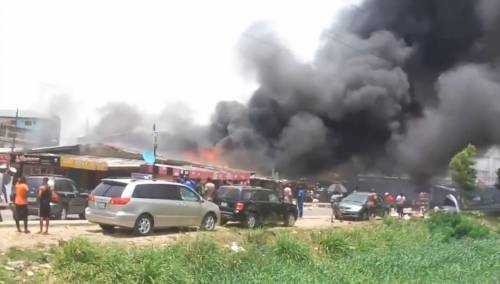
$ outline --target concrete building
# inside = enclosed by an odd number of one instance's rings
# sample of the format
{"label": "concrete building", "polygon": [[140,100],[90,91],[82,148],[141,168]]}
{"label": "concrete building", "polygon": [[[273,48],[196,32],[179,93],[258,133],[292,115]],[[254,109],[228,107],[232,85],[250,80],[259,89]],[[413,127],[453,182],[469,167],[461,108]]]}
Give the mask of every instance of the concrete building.
{"label": "concrete building", "polygon": [[490,186],[494,186],[497,182],[497,171],[500,167],[500,148],[496,147],[492,147],[483,153],[476,159],[476,163],[475,168],[477,171],[477,177],[478,181],[481,185]]}
{"label": "concrete building", "polygon": [[0,110],[0,148],[8,148],[13,146],[15,136],[15,139],[16,148],[27,148],[40,147],[55,146],[59,145],[61,120],[56,116],[50,117],[40,115],[31,111],[19,110],[16,118],[16,110]]}

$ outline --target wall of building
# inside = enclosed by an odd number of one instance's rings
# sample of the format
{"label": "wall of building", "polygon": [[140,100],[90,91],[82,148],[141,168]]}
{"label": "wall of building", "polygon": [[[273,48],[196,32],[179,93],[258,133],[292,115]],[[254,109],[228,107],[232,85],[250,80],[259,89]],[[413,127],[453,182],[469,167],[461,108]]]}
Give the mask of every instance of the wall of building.
{"label": "wall of building", "polygon": [[49,118],[33,117],[18,117],[16,123],[16,117],[4,116],[0,116],[0,148],[8,147],[12,146],[14,135],[16,138],[16,147],[26,148],[35,147],[40,147],[55,146],[59,145],[60,135],[60,127],[61,123],[58,117]]}
{"label": "wall of building", "polygon": [[496,147],[492,147],[478,158],[476,159],[476,163],[475,168],[477,172],[477,178],[479,183],[483,185],[490,186],[494,186],[497,182],[497,171],[500,167],[500,149]]}

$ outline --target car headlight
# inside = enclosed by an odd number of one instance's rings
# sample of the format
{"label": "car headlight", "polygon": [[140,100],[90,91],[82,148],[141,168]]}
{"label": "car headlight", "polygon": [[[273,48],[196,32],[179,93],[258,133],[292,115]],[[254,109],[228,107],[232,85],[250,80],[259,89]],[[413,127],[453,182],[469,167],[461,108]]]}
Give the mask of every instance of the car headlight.
{"label": "car headlight", "polygon": [[362,206],[351,206],[349,210],[348,208],[348,211],[355,212],[357,212],[361,210],[362,208]]}

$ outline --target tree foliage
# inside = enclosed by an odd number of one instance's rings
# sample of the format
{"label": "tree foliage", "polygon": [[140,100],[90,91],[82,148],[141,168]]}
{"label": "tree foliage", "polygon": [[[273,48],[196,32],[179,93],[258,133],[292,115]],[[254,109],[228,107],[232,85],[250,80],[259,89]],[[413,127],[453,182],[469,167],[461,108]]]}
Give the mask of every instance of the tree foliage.
{"label": "tree foliage", "polygon": [[477,186],[476,179],[477,173],[474,167],[475,162],[474,159],[477,155],[477,149],[474,145],[470,144],[467,147],[453,157],[449,165],[450,167],[453,182],[459,186],[462,189],[469,192],[476,190]]}

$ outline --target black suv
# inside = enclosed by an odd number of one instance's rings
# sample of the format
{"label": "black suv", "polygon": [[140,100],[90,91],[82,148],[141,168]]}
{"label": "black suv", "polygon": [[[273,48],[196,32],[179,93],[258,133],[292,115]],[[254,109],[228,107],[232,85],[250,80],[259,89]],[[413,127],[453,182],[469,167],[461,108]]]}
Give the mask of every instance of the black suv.
{"label": "black suv", "polygon": [[235,221],[240,222],[245,228],[252,228],[267,223],[283,222],[287,226],[293,226],[298,216],[298,210],[296,206],[292,204],[282,202],[274,191],[258,187],[242,186],[221,186],[215,193],[214,202],[219,206],[221,213],[221,224],[225,224],[229,221]]}
{"label": "black suv", "polygon": [[80,192],[75,182],[68,178],[61,176],[28,176],[26,178],[29,189],[28,202],[28,215],[38,215],[39,207],[38,191],[44,177],[47,177],[54,182],[54,191],[56,194],[54,195],[50,204],[51,208],[51,216],[56,219],[66,219],[69,214],[78,214],[81,219],[85,219],[85,208],[87,207],[88,199],[88,192]]}

